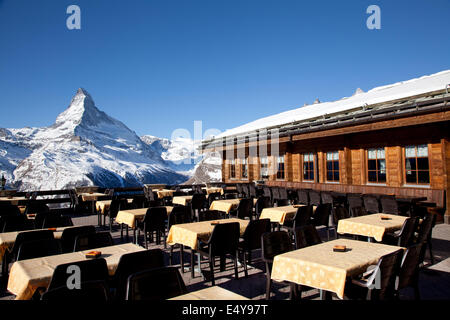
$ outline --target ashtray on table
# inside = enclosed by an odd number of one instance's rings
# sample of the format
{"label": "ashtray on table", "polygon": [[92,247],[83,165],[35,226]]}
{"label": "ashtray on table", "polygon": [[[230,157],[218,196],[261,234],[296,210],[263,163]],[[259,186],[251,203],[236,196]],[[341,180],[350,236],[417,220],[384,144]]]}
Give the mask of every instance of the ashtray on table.
{"label": "ashtray on table", "polygon": [[345,252],[347,250],[346,246],[342,245],[337,245],[333,247],[333,251],[336,252]]}

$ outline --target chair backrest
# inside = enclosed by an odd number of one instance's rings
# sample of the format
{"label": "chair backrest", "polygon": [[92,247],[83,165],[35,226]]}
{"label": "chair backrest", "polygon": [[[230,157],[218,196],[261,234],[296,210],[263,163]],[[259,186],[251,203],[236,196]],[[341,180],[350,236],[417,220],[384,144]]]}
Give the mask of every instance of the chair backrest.
{"label": "chair backrest", "polygon": [[109,231],[100,232],[83,234],[76,236],[75,242],[74,251],[80,251],[101,248],[106,247],[114,245],[114,243],[111,235]]}
{"label": "chair backrest", "polygon": [[145,196],[134,196],[132,202],[132,206],[137,209],[138,208],[145,208],[147,203],[147,200]]}
{"label": "chair backrest", "polygon": [[269,197],[267,198],[271,199],[271,201],[273,200],[272,193],[270,188],[266,186],[263,187],[263,192],[264,196]]}
{"label": "chair backrest", "polygon": [[250,198],[250,193],[249,189],[248,184],[242,184],[242,192],[243,196],[248,198],[249,196]]}
{"label": "chair backrest", "polygon": [[249,198],[243,198],[245,199],[241,199],[238,205],[237,210],[237,217],[240,219],[244,219],[247,217],[251,219],[253,214],[252,210],[253,208],[253,199]]}
{"label": "chair backrest", "polygon": [[257,193],[256,188],[254,184],[255,183],[250,183],[249,185],[249,189],[250,197],[255,198],[257,197]]}
{"label": "chair backrest", "polygon": [[417,228],[417,226],[419,219],[418,217],[412,217],[406,219],[400,231],[401,234],[399,240],[398,245],[402,247],[406,247],[411,246],[414,240],[414,233]]}
{"label": "chair backrest", "polygon": [[357,207],[363,207],[364,205],[361,195],[353,194],[348,194],[347,197],[347,202],[349,210],[350,212],[352,208]]}
{"label": "chair backrest", "polygon": [[255,212],[258,219],[263,209],[266,208],[270,207],[270,198],[265,196],[260,196],[262,197],[259,197],[255,205]]}
{"label": "chair backrest", "polygon": [[62,254],[62,251],[60,241],[50,238],[48,239],[43,239],[23,242],[19,247],[16,260],[18,261],[23,260],[36,258],[54,255]]}
{"label": "chair backrest", "polygon": [[192,222],[191,215],[189,207],[185,206],[174,206],[172,210],[168,217],[168,231],[172,225],[179,224],[188,223]]}
{"label": "chair backrest", "polygon": [[411,286],[413,283],[418,281],[420,261],[420,257],[421,249],[423,245],[422,243],[418,243],[408,247],[405,253],[404,253],[398,278],[397,290],[399,290]]}
{"label": "chair backrest", "polygon": [[132,274],[128,277],[126,295],[126,300],[164,300],[188,293],[183,280],[176,267],[165,267],[163,268],[158,268],[147,270]]}
{"label": "chair backrest", "polygon": [[40,300],[47,301],[58,301],[71,302],[75,301],[86,302],[106,302],[110,300],[109,287],[106,281],[86,281],[80,283],[80,289],[69,289],[67,285],[66,285],[49,290],[43,293]]}
{"label": "chair backrest", "polygon": [[333,221],[335,225],[337,225],[339,220],[343,219],[350,218],[350,214],[349,213],[345,207],[341,205],[337,205],[332,211],[333,211]]}
{"label": "chair backrest", "polygon": [[273,187],[271,188],[272,194],[272,200],[276,201],[276,200],[280,199],[279,188],[277,187]]}
{"label": "chair backrest", "polygon": [[298,249],[322,243],[322,241],[316,228],[312,225],[306,225],[295,228],[294,232],[294,236],[296,249]]}
{"label": "chair backrest", "polygon": [[158,199],[156,199],[154,194],[151,188],[147,187],[144,187],[144,194],[148,201],[155,201]]}
{"label": "chair backrest", "polygon": [[318,205],[313,215],[314,218],[313,223],[316,226],[329,226],[329,220],[332,213],[333,204],[328,202],[326,202]]}
{"label": "chair backrest", "polygon": [[166,222],[168,218],[167,211],[168,210],[164,207],[159,206],[161,207],[154,207],[148,208],[145,216],[143,221],[145,225],[146,231],[164,231],[166,227]]}
{"label": "chair backrest", "polygon": [[208,209],[211,206],[212,202],[216,200],[220,200],[221,198],[221,193],[219,192],[213,192],[215,193],[210,193],[208,196]]}
{"label": "chair backrest", "polygon": [[63,253],[67,253],[75,251],[74,250],[76,237],[79,235],[90,233],[95,233],[96,231],[95,226],[91,225],[87,225],[89,226],[80,226],[68,228],[63,230],[61,237],[61,244],[63,252]]}
{"label": "chair backrest", "polygon": [[288,200],[288,193],[286,188],[278,188],[279,192],[279,199]]}
{"label": "chair backrest", "polygon": [[124,300],[126,295],[128,277],[133,274],[139,272],[150,269],[164,267],[164,255],[162,249],[152,249],[148,250],[142,251],[125,254],[121,256],[116,270],[112,280],[113,285],[116,289],[115,297],[120,300]]}
{"label": "chair backrest", "polygon": [[206,202],[206,197],[204,194],[200,193],[197,193],[192,196],[192,199],[190,203],[191,209],[194,210],[198,209],[200,210],[204,208],[205,200]]}
{"label": "chair backrest", "polygon": [[71,218],[68,216],[63,216],[60,214],[50,214],[46,216],[45,215],[44,220],[42,226],[43,229],[48,228],[66,227],[73,226],[73,222]]}
{"label": "chair backrest", "polygon": [[225,199],[234,199],[238,198],[238,194],[236,193],[225,193]]}
{"label": "chair backrest", "polygon": [[401,261],[403,254],[403,250],[399,248],[399,250],[381,257],[376,267],[376,271],[368,278],[368,283],[372,283],[375,287],[375,298],[382,300],[388,299],[393,297],[395,290],[396,278],[399,273],[400,269]]}
{"label": "chair backrest", "polygon": [[319,205],[321,202],[321,197],[319,192],[314,190],[310,190],[309,193],[309,204],[312,205]]}
{"label": "chair backrest", "polygon": [[370,213],[379,213],[380,211],[379,202],[378,200],[375,196],[365,195],[363,197],[364,206],[367,212]]}
{"label": "chair backrest", "polygon": [[275,256],[293,250],[293,248],[290,237],[288,233],[284,231],[276,231],[272,232],[269,232],[262,235],[261,240],[262,254],[262,258],[265,262],[272,263]]}
{"label": "chair backrest", "polygon": [[320,194],[321,198],[321,202],[325,204],[333,204],[333,197],[331,193],[327,192],[321,192]]}
{"label": "chair backrest", "polygon": [[350,212],[352,217],[355,217],[367,215],[367,212],[364,207],[360,206],[358,207],[354,207],[350,208]]}
{"label": "chair backrest", "polygon": [[417,243],[423,243],[429,240],[431,236],[432,230],[434,226],[436,219],[436,215],[432,214],[427,214],[422,221],[423,222],[419,225],[418,226],[418,230]]}
{"label": "chair backrest", "polygon": [[309,196],[307,191],[303,189],[299,189],[298,191],[297,189],[297,195],[298,203],[301,204],[309,205]]}
{"label": "chair backrest", "polygon": [[311,205],[305,205],[307,206],[302,206],[297,208],[297,212],[293,218],[293,226],[294,230],[297,227],[306,225],[311,223],[311,217],[313,213],[313,206]]}
{"label": "chair backrest", "polygon": [[53,231],[49,230],[32,230],[34,231],[30,231],[20,232],[18,233],[12,249],[11,251],[13,256],[13,259],[17,259],[17,254],[18,256],[19,249],[23,243],[28,242],[35,241],[39,240],[54,239],[54,236]]}
{"label": "chair backrest", "polygon": [[109,210],[107,211],[107,215],[111,218],[115,218],[120,210],[126,210],[128,206],[128,202],[127,199],[121,198],[114,198],[111,202],[110,207],[109,205]]}
{"label": "chair backrest", "polygon": [[238,194],[242,195],[243,193],[243,191],[242,184],[238,183],[236,185],[236,190],[238,193]]}
{"label": "chair backrest", "polygon": [[65,286],[67,287],[67,282],[69,277],[71,277],[74,273],[75,268],[72,266],[78,266],[80,273],[80,282],[93,281],[108,281],[109,279],[108,269],[106,261],[104,258],[98,258],[96,259],[92,259],[72,262],[58,265],[55,269],[52,276],[50,283],[47,290],[49,291],[53,289]]}
{"label": "chair backrest", "polygon": [[237,249],[240,235],[240,224],[237,222],[230,223],[222,223],[214,226],[214,227],[209,240],[209,252],[211,256],[223,256],[227,254],[236,254]]}
{"label": "chair backrest", "polygon": [[0,220],[0,222],[1,232],[5,232],[22,231],[27,230],[34,229],[34,225],[32,221],[27,219],[27,216],[23,214],[19,214],[21,215],[10,215],[2,216]]}
{"label": "chair backrest", "polygon": [[399,214],[398,204],[394,197],[382,196],[381,195],[380,200],[382,211],[383,213],[392,214]]}
{"label": "chair backrest", "polygon": [[37,202],[30,200],[25,210],[25,213],[28,214],[33,214],[49,212],[50,211],[49,208],[45,203]]}
{"label": "chair backrest", "polygon": [[15,215],[20,215],[21,213],[19,207],[15,205],[7,204],[4,204],[0,205],[0,217],[4,216]]}
{"label": "chair backrest", "polygon": [[260,219],[256,220],[253,220],[249,222],[244,233],[242,237],[244,241],[243,243],[244,247],[244,250],[253,250],[261,248],[261,236],[265,233],[270,231],[271,226],[270,219]]}
{"label": "chair backrest", "polygon": [[278,207],[284,206],[288,206],[290,203],[289,199],[278,199],[276,202]]}
{"label": "chair backrest", "polygon": [[216,210],[205,210],[199,212],[199,222],[203,221],[207,221],[218,220],[223,218],[220,212]]}
{"label": "chair backrest", "polygon": [[57,215],[54,213],[50,213],[49,211],[45,211],[43,212],[37,212],[33,221],[35,230],[36,229],[43,229],[43,225],[44,221],[48,216],[54,217]]}

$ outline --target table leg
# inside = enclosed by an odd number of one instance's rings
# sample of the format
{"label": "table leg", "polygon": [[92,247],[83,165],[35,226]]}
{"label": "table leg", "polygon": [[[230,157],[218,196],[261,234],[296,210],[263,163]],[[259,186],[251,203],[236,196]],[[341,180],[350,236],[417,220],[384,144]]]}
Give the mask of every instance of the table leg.
{"label": "table leg", "polygon": [[184,257],[183,259],[184,253],[184,247],[181,243],[180,246],[180,260],[181,272],[184,273]]}

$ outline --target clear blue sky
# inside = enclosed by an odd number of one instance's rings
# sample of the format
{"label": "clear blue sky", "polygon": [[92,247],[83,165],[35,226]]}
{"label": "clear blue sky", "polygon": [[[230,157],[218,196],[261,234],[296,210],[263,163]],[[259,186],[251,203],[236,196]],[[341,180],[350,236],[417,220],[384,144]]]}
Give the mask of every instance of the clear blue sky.
{"label": "clear blue sky", "polygon": [[[371,1],[205,0],[151,0],[141,1],[85,0],[54,0],[50,1],[0,0],[0,127],[13,128],[50,125],[67,106],[79,86],[89,91],[100,109],[123,122],[140,135],[149,134],[169,138],[175,128],[185,128],[193,133],[193,120],[203,120],[203,128],[228,129],[262,117],[311,103],[317,98],[328,101],[351,95],[360,86],[364,91],[378,86],[450,69],[450,15],[450,0],[416,1]],[[375,3],[381,7],[381,30],[369,30],[366,26],[366,7]],[[66,26],[66,7],[76,3],[81,9],[81,30],[68,30]]]}

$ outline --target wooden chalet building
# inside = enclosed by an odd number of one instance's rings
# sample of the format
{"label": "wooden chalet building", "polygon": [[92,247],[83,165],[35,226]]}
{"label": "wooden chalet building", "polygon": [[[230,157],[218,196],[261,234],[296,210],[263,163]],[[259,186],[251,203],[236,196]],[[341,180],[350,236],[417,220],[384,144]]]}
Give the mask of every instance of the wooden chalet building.
{"label": "wooden chalet building", "polygon": [[450,70],[419,78],[375,88],[367,92],[357,91],[353,96],[332,102],[318,103],[264,118],[227,131],[218,136],[202,141],[202,152],[216,151],[222,153],[222,180],[226,183],[250,182],[263,180],[266,185],[332,191],[343,193],[388,194],[399,196],[426,196],[429,202],[433,202],[445,212],[445,222],[450,223],[449,199],[450,173]]}

